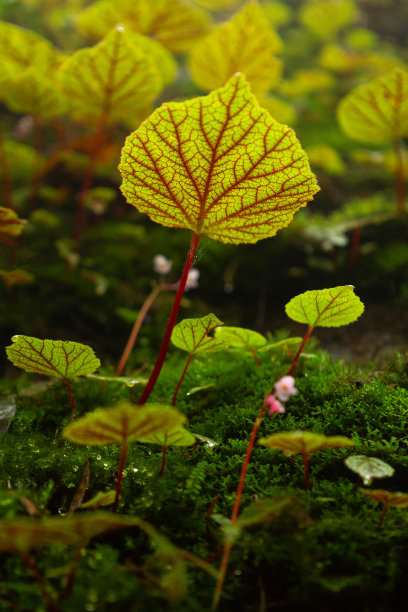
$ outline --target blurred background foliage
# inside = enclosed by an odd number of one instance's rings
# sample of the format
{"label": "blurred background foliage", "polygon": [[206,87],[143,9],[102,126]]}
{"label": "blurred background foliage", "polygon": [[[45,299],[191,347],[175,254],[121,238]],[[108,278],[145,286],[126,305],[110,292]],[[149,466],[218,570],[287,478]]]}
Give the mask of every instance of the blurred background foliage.
{"label": "blurred background foliage", "polygon": [[[159,253],[174,261],[168,282],[177,282],[190,238],[187,232],[159,227],[126,203],[119,190],[120,176],[117,168],[124,139],[155,108],[165,101],[189,99],[222,85],[236,70],[245,73],[261,103],[277,120],[294,128],[322,188],[315,200],[297,214],[292,224],[272,239],[237,247],[203,239],[195,266],[200,269],[200,286],[185,295],[182,316],[201,316],[212,310],[228,325],[241,325],[264,332],[283,322],[283,305],[293,296],[305,290],[347,284],[355,285],[369,312],[371,304],[390,312],[390,307],[404,309],[408,293],[408,223],[400,201],[408,171],[402,133],[388,141],[366,143],[342,129],[337,118],[338,103],[356,87],[407,66],[406,28],[408,4],[397,0],[299,0],[244,2],[233,0],[139,0],[0,0],[0,53],[3,61],[0,77],[0,146],[1,206],[8,210],[0,216],[1,343],[6,346],[14,333],[53,338],[79,340],[93,346],[99,354],[117,361],[137,313],[157,278],[153,269],[153,257]],[[139,349],[130,365],[140,366],[160,340],[172,299],[172,292],[163,292],[153,305],[139,339]]]}

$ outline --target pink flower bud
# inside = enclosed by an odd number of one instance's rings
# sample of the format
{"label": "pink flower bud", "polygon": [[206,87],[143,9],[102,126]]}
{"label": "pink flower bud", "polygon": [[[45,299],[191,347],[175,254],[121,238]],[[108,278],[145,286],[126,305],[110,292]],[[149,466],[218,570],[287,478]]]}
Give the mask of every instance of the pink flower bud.
{"label": "pink flower bud", "polygon": [[276,396],[279,400],[284,402],[288,400],[291,396],[296,394],[299,392],[295,386],[295,379],[291,376],[287,375],[282,377],[279,381],[275,383],[274,387],[274,391]]}
{"label": "pink flower bud", "polygon": [[171,271],[172,267],[172,261],[168,259],[164,256],[160,254],[156,254],[153,260],[154,268],[155,272],[161,275],[165,275],[169,273]]}
{"label": "pink flower bud", "polygon": [[269,407],[268,412],[269,415],[280,413],[281,414],[285,412],[285,408],[284,407],[279,400],[278,400],[272,395],[268,395],[265,401]]}

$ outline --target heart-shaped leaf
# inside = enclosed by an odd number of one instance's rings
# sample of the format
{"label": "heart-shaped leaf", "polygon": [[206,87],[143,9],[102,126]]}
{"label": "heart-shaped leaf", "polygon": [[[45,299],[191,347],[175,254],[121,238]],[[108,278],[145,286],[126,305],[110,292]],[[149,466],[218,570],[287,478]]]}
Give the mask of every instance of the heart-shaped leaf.
{"label": "heart-shaped leaf", "polygon": [[13,70],[15,75],[21,70],[33,67],[44,74],[49,74],[49,70],[54,70],[56,66],[60,61],[60,57],[49,41],[34,32],[4,21],[0,21],[0,55],[5,66],[10,66]]}
{"label": "heart-shaped leaf", "polygon": [[104,445],[113,443],[122,444],[128,444],[134,441],[141,441],[149,436],[158,436],[163,435],[180,426],[186,421],[186,417],[173,408],[159,404],[149,404],[142,408],[137,408],[132,404],[124,402],[113,408],[100,408],[82,417],[66,426],[63,431],[63,437],[74,443],[88,445]]}
{"label": "heart-shaped leaf", "polygon": [[354,288],[351,284],[327,289],[307,291],[293,298],[285,307],[286,314],[292,319],[298,322],[307,324],[312,328],[317,326],[326,327],[336,327],[354,322],[364,311],[364,305],[354,293]]}
{"label": "heart-shaped leaf", "polygon": [[12,336],[12,345],[6,347],[7,356],[14,365],[28,372],[33,372],[66,380],[92,373],[100,366],[100,362],[91,347],[76,342],[56,340],[42,339],[21,335]]}
{"label": "heart-shaped leaf", "polygon": [[268,91],[276,82],[280,76],[282,64],[275,56],[282,46],[279,36],[272,30],[259,4],[252,1],[246,4],[242,10],[225,23],[220,25],[198,43],[192,50],[189,63],[193,79],[201,88],[207,91],[223,86],[236,72],[242,72],[249,81],[254,92],[259,93]]}
{"label": "heart-shaped leaf", "polygon": [[384,505],[385,506],[391,506],[405,508],[403,507],[408,507],[408,493],[398,492],[389,492],[391,491],[376,489],[378,490],[371,490],[359,488],[359,492]]}
{"label": "heart-shaped leaf", "polygon": [[338,109],[338,116],[341,127],[349,137],[363,142],[374,143],[388,142],[408,135],[408,73],[398,68],[394,69],[386,74],[377,78],[369,83],[357,87],[348,94],[340,103]]}
{"label": "heart-shaped leaf", "polygon": [[162,446],[190,446],[196,442],[195,436],[181,426],[165,432],[161,431],[156,432],[138,440],[140,442],[155,444]]}
{"label": "heart-shaped leaf", "polygon": [[271,498],[265,498],[255,501],[245,508],[239,516],[236,524],[242,528],[249,527],[253,525],[261,524],[279,517],[284,511],[293,505],[294,501],[291,496],[285,496],[279,499]]}
{"label": "heart-shaped leaf", "polygon": [[20,235],[26,223],[26,221],[19,219],[17,213],[13,210],[9,208],[0,207],[0,241],[3,237],[10,236],[15,237]]}
{"label": "heart-shaped leaf", "polygon": [[140,127],[127,138],[122,154],[120,168],[123,178],[122,191],[129,202],[155,221],[167,226],[189,229],[198,235],[205,234],[216,240],[232,243],[253,243],[260,239],[275,235],[278,230],[288,225],[296,211],[307,203],[319,189],[304,152],[291,129],[276,122],[266,110],[260,108],[242,75],[236,75],[222,88],[205,97],[179,103],[169,103],[156,110]]}
{"label": "heart-shaped leaf", "polygon": [[174,345],[186,351],[192,355],[205,352],[222,350],[227,348],[227,344],[222,340],[208,336],[209,332],[213,330],[222,323],[214,314],[210,314],[203,317],[194,319],[185,319],[175,326],[171,336],[171,340]]}
{"label": "heart-shaped leaf", "polygon": [[130,120],[134,122],[137,111],[144,107],[157,96],[163,84],[163,81],[152,57],[137,45],[139,38],[121,26],[117,26],[98,44],[94,47],[80,50],[73,54],[61,67],[60,78],[63,90],[69,100],[74,114],[91,122],[97,121],[103,112],[110,121],[119,120]]}
{"label": "heart-shaped leaf", "polygon": [[118,23],[123,23],[132,30],[153,38],[158,41],[173,52],[182,52],[188,50],[197,40],[201,36],[207,32],[210,24],[210,17],[206,12],[182,0],[114,0],[98,0],[79,14],[77,23],[81,32],[99,39],[106,35],[108,31]]}
{"label": "heart-shaped leaf", "polygon": [[345,459],[345,465],[350,469],[358,474],[362,478],[365,485],[370,485],[374,478],[383,478],[392,476],[394,473],[394,468],[385,462],[377,458],[360,455],[351,456]]}
{"label": "heart-shaped leaf", "polygon": [[282,450],[286,456],[291,456],[295,454],[309,455],[317,451],[331,448],[351,446],[355,443],[346,437],[340,436],[326,436],[322,434],[317,434],[310,432],[296,431],[294,432],[274,434],[259,440],[259,444],[271,449],[275,449]]}
{"label": "heart-shaped leaf", "polygon": [[215,328],[215,338],[222,341],[229,346],[236,347],[244,347],[248,348],[252,347],[265,345],[267,341],[265,337],[259,333],[249,329],[237,327],[224,326]]}
{"label": "heart-shaped leaf", "polygon": [[30,114],[40,118],[49,119],[64,113],[67,107],[67,103],[63,95],[54,82],[52,82],[43,74],[34,67],[23,72],[16,77],[8,81],[6,92],[4,98],[6,103],[10,109],[16,112]]}

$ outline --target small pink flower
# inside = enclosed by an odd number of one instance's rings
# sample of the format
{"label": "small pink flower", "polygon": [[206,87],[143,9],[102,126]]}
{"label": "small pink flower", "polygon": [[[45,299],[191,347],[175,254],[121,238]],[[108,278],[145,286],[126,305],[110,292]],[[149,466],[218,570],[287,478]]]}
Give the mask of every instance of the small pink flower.
{"label": "small pink flower", "polygon": [[281,414],[285,412],[285,409],[281,402],[274,397],[273,395],[269,395],[266,399],[266,403],[269,407],[268,412],[269,415],[280,413]]}
{"label": "small pink flower", "polygon": [[282,377],[279,381],[275,383],[274,387],[274,391],[276,396],[279,400],[284,402],[288,400],[292,395],[295,395],[299,392],[295,386],[295,379],[291,376],[287,375]]}
{"label": "small pink flower", "polygon": [[156,254],[153,260],[154,268],[155,272],[161,275],[165,275],[169,273],[171,271],[172,267],[172,261],[168,259],[164,256],[160,254]]}
{"label": "small pink flower", "polygon": [[193,289],[198,287],[198,281],[200,274],[199,270],[195,268],[191,268],[191,270],[189,271],[186,283],[185,290]]}

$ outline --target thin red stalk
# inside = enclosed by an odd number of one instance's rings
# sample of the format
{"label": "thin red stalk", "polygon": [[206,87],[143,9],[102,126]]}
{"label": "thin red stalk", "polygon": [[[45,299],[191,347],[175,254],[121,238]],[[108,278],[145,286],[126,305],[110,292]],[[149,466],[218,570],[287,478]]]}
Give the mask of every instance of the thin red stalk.
{"label": "thin red stalk", "polygon": [[200,240],[200,236],[194,233],[192,239],[190,248],[188,252],[184,268],[182,275],[175,298],[170,316],[162,342],[157,360],[148,382],[142,394],[137,403],[139,405],[143,405],[148,399],[153,390],[160,373],[165,360],[172,332],[174,327],[187,280],[188,274],[193,264],[197,248]]}
{"label": "thin red stalk", "polygon": [[41,175],[41,167],[40,158],[43,146],[43,123],[41,119],[37,117],[34,117],[34,143],[35,155],[33,158],[33,162],[31,178],[31,185],[29,199],[30,205],[33,209],[36,203]]}
{"label": "thin red stalk", "polygon": [[103,111],[99,119],[97,129],[94,138],[91,152],[90,153],[87,166],[80,191],[78,196],[74,224],[73,238],[79,243],[85,229],[86,219],[86,199],[89,189],[91,188],[95,172],[96,165],[102,142],[103,142],[107,119],[107,113]]}
{"label": "thin red stalk", "polygon": [[[238,518],[239,511],[247,472],[256,436],[267,407],[266,401],[264,401],[261,410],[254,423],[248,444],[244,460],[242,465],[241,472],[237,488],[234,504],[231,516],[231,523],[235,524]],[[219,577],[215,588],[212,605],[212,609],[213,611],[217,609],[226,575],[230,553],[232,548],[232,543],[225,542],[223,555],[219,571]]]}
{"label": "thin red stalk", "polygon": [[162,460],[161,467],[159,473],[159,477],[161,477],[164,471],[165,467],[167,451],[167,443],[166,445],[167,439],[167,432],[165,435],[165,442],[162,448]]}
{"label": "thin red stalk", "polygon": [[177,396],[182,383],[185,375],[192,360],[193,356],[194,355],[190,353],[188,356],[185,366],[177,384],[173,397],[172,401],[172,405],[175,406],[176,404]]}
{"label": "thin red stalk", "polygon": [[120,461],[117,478],[116,491],[113,512],[116,512],[118,507],[120,495],[123,476],[124,467],[125,467],[128,449],[128,443],[123,443],[121,450],[121,454]]}
{"label": "thin red stalk", "polygon": [[79,565],[83,549],[83,545],[77,547],[75,554],[66,579],[66,583],[64,593],[65,597],[71,594],[74,581],[77,569]]}
{"label": "thin red stalk", "polygon": [[206,515],[205,525],[207,540],[211,543],[214,539],[210,529],[210,520],[217,503],[220,497],[220,493],[217,493],[210,506]]}
{"label": "thin red stalk", "polygon": [[256,353],[253,347],[251,346],[248,347],[255,361],[258,366],[261,366],[261,362]]}
{"label": "thin red stalk", "polygon": [[43,599],[46,603],[48,612],[59,612],[56,605],[48,590],[47,586],[43,577],[34,559],[28,552],[23,552],[25,553],[21,553],[22,558],[27,568],[30,572],[41,591]]}
{"label": "thin red stalk", "polygon": [[394,146],[396,158],[396,165],[395,184],[396,188],[397,208],[400,213],[405,213],[405,201],[406,191],[405,186],[404,165],[403,152],[402,141],[398,139],[394,142]]}
{"label": "thin red stalk", "polygon": [[361,227],[356,227],[353,232],[352,237],[352,241],[349,254],[349,259],[348,264],[351,269],[354,265],[356,260],[359,252],[361,235]]}
{"label": "thin red stalk", "polygon": [[194,445],[192,449],[188,454],[188,457],[191,457],[192,455],[198,447],[202,442],[201,440],[197,440],[197,441]]}
{"label": "thin red stalk", "polygon": [[305,488],[306,490],[310,490],[310,481],[309,474],[308,455],[306,454],[302,454],[303,462],[304,466],[305,480]]}
{"label": "thin red stalk", "polygon": [[72,409],[72,413],[75,414],[76,408],[75,401],[73,396],[71,387],[70,382],[68,379],[65,379],[64,381],[67,387],[70,400]]}
{"label": "thin red stalk", "polygon": [[126,345],[116,369],[116,373],[119,377],[123,371],[129,356],[132,350],[145,317],[151,306],[161,291],[166,285],[164,284],[156,285],[144,302],[139,312],[130,334]]}
{"label": "thin red stalk", "polygon": [[5,205],[9,208],[14,209],[15,207],[12,190],[12,185],[10,175],[8,162],[3,139],[1,132],[0,133],[0,171],[2,179],[2,192]]}
{"label": "thin red stalk", "polygon": [[290,472],[293,477],[295,465],[294,462],[294,455],[290,455]]}
{"label": "thin red stalk", "polygon": [[296,354],[294,359],[290,370],[288,374],[290,376],[292,376],[297,365],[300,356],[313,330],[313,326],[309,326],[308,330]]}
{"label": "thin red stalk", "polygon": [[377,526],[376,531],[379,531],[381,527],[383,522],[389,506],[386,503],[383,507],[382,513],[381,513],[378,525]]}

